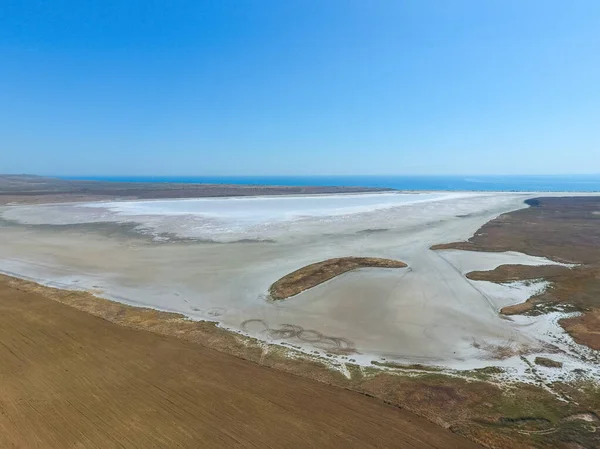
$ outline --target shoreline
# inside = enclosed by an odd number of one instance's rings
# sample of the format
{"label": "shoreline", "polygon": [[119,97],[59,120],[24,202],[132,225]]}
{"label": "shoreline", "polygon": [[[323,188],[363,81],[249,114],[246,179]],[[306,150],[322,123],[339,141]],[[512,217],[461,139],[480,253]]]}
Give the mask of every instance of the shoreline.
{"label": "shoreline", "polygon": [[[259,326],[257,330],[253,331],[247,331],[242,323],[256,319],[251,315],[241,316],[240,320],[236,323],[230,319],[228,322],[220,319],[220,314],[215,313],[214,315],[210,312],[210,308],[200,313],[195,313],[193,312],[200,310],[192,307],[190,311],[187,313],[176,305],[172,307],[166,307],[169,301],[154,304],[145,300],[137,301],[136,298],[121,293],[116,290],[108,291],[107,288],[110,289],[110,285],[98,286],[91,284],[92,281],[88,282],[89,286],[84,283],[80,285],[75,283],[79,281],[71,282],[74,280],[72,279],[68,283],[51,281],[52,276],[46,276],[46,281],[43,277],[32,275],[23,276],[21,277],[37,282],[41,282],[47,285],[54,286],[58,286],[61,288],[74,288],[79,291],[96,291],[100,297],[104,296],[116,301],[137,307],[149,307],[161,311],[165,311],[169,313],[181,313],[182,315],[195,320],[206,320],[219,323],[221,327],[240,333],[246,332],[247,335],[256,337],[257,332],[267,332],[268,334],[273,333],[281,332],[278,327],[280,323],[274,322],[266,324],[264,330]],[[315,294],[319,295],[321,291],[323,292],[328,291],[337,286],[347,283],[347,278],[352,277],[352,275],[356,274],[360,275],[360,273],[349,273],[349,275],[338,277],[331,282],[327,283],[327,285],[321,284],[311,289],[302,291],[299,305],[307,302],[309,298],[313,298]],[[283,267],[279,267],[281,276],[277,276],[276,273],[267,272],[268,276],[263,280],[261,280],[258,286],[258,292],[259,296],[255,299],[260,302],[261,300],[261,295],[267,295],[269,290],[269,285],[271,285],[279,279],[289,275],[293,270],[288,271],[286,272]],[[398,362],[402,363],[406,361],[410,363],[421,363],[425,360],[432,364],[438,364],[450,366],[451,359],[436,359],[436,357],[414,358],[409,354],[399,354],[396,358]],[[517,209],[516,203],[513,207],[509,208],[509,212],[504,212],[500,214],[500,217],[516,213],[520,211],[531,209],[531,204],[526,204],[520,203]],[[434,245],[433,248],[451,248],[454,246],[458,249],[471,249],[470,243],[466,242],[464,242],[457,244],[455,243]],[[368,238],[378,238],[382,245],[387,241],[394,238],[385,233],[377,233],[368,236]],[[494,311],[505,309],[509,310],[517,306],[524,307],[526,303],[512,304],[503,304],[496,308],[492,302],[492,307],[498,309]],[[302,347],[303,352],[308,352],[315,349],[310,347],[310,344],[305,345],[301,342],[283,342],[283,344],[290,344]],[[371,358],[373,361],[385,355],[386,358],[389,358],[384,352],[380,353],[367,351],[367,355],[363,358]],[[402,249],[398,249],[395,255],[396,257],[387,257],[388,255],[381,254],[382,258],[404,260]],[[229,251],[238,251],[244,248],[249,249],[245,244],[245,242],[241,242],[226,250]],[[445,262],[455,269],[465,262],[458,259],[454,261],[450,260],[445,260]],[[70,278],[76,277],[77,278],[79,270],[74,263],[69,271],[74,274],[69,274]],[[477,254],[477,257],[485,257],[489,258],[489,255],[485,255],[490,251],[497,251],[492,248],[483,248],[481,254]],[[509,263],[509,260],[498,259],[495,266],[489,267],[493,270],[500,266]],[[310,265],[310,263],[303,263],[291,261],[288,266],[292,267],[305,266]],[[332,338],[325,336],[328,340],[344,340],[345,335],[341,334],[335,335]],[[13,275],[21,273],[24,273],[22,267],[21,270],[16,269],[16,270],[5,269],[4,271]],[[495,215],[488,222],[484,222],[483,229],[495,220],[500,219]],[[474,360],[472,356],[468,356],[465,360],[464,356],[462,359],[467,365]],[[320,354],[327,353],[327,349],[320,350],[319,348],[316,348]],[[516,263],[521,263],[518,258],[522,256],[517,256],[517,259],[509,259]],[[207,251],[211,251],[211,243],[206,243],[207,247]],[[486,269],[474,267],[475,271],[484,271]],[[264,247],[264,241],[261,243],[256,242],[256,245],[260,245],[261,248]],[[313,333],[319,333],[318,331],[323,329],[309,330]],[[336,350],[335,345],[329,349],[329,352]],[[462,276],[465,276],[465,281],[468,277],[468,273],[464,272]],[[311,259],[315,258],[319,260],[316,255],[310,255]],[[411,260],[407,260],[409,266],[413,266]],[[506,246],[502,251],[510,250],[510,248]],[[151,248],[152,243],[148,243],[147,248]],[[300,323],[295,323],[292,321],[286,321],[293,324],[302,324]],[[538,262],[527,262],[527,264],[535,264]],[[517,195],[513,198],[520,198],[523,196]],[[174,283],[173,286],[177,289],[178,284]],[[374,279],[374,286],[379,282]],[[15,225],[15,229],[19,229],[19,225]],[[99,243],[100,247],[104,246],[104,243]],[[81,231],[82,236],[87,231]],[[524,251],[524,254],[529,254],[529,251]],[[206,306],[199,306],[205,310]],[[362,239],[367,238],[362,236],[358,239]],[[97,277],[103,273],[101,272],[96,275]],[[364,352],[366,351],[358,349],[359,352]],[[50,230],[53,225],[48,225]],[[475,231],[475,236],[480,231]],[[217,303],[214,307],[221,306]],[[377,254],[373,254],[373,256],[381,256]],[[472,258],[474,254],[467,256]],[[142,298],[144,292],[140,292]],[[315,263],[309,259],[307,260],[310,262]],[[456,362],[461,359],[459,356]],[[48,236],[52,238],[52,233]],[[163,244],[168,246],[168,242]],[[49,269],[48,261],[46,265]],[[37,232],[35,229],[31,232]],[[132,289],[130,293],[135,292]],[[141,262],[145,259],[142,257]],[[17,262],[20,260],[13,259]],[[427,259],[425,262],[430,263]],[[68,225],[72,227],[76,225]],[[175,294],[179,296],[179,292]],[[483,296],[487,296],[484,292]],[[452,363],[452,365],[456,365],[456,363]],[[259,285],[264,283],[264,286]],[[586,197],[579,197],[583,199]],[[148,253],[151,255],[155,253]],[[161,254],[165,253],[164,250]],[[240,266],[243,267],[244,263]],[[381,234],[378,237],[377,234]],[[474,246],[472,249],[476,249]],[[428,254],[427,250],[425,254]],[[549,260],[548,263],[552,263]],[[410,293],[411,290],[406,293]],[[352,347],[354,346],[350,345],[348,346]],[[539,255],[542,256],[541,252]],[[283,332],[287,334],[288,332]]]}
{"label": "shoreline", "polygon": [[[18,290],[40,294],[44,297],[119,325],[152,332],[162,335],[174,337],[254,362],[295,374],[306,375],[304,369],[298,370],[296,365],[322,365],[318,370],[321,375],[324,371],[335,378],[340,374],[349,380],[347,365],[353,365],[385,373],[389,367],[404,371],[410,371],[417,365],[419,371],[437,373],[444,376],[471,378],[470,372],[490,368],[509,369],[505,372],[498,372],[496,382],[518,383],[523,381],[522,372],[511,372],[515,362],[524,355],[519,355],[488,360],[472,360],[461,363],[430,363],[417,359],[398,361],[388,361],[384,358],[379,360],[373,355],[341,351],[337,353],[316,352],[290,343],[258,339],[242,329],[229,328],[214,320],[191,317],[181,313],[139,304],[128,303],[102,296],[98,293],[83,289],[75,289],[45,284],[35,280],[1,272],[0,281]],[[561,330],[558,321],[573,318],[579,314],[566,313],[545,314],[549,319],[547,324]],[[532,360],[537,356],[564,357],[554,351],[534,351],[527,354]],[[590,348],[576,344],[571,337],[570,347],[579,346],[579,351],[591,352]],[[594,376],[600,381],[600,366]],[[275,358],[271,361],[264,358],[266,353]],[[527,318],[523,315],[511,315],[515,317]],[[322,381],[321,377],[307,376]]]}
{"label": "shoreline", "polygon": [[[257,303],[260,305],[264,303],[262,296],[267,295],[269,286],[278,279],[290,273],[299,266],[305,266],[321,258],[308,247],[306,262],[302,262],[303,258],[295,259],[294,251],[286,246],[281,251],[272,243],[251,243],[258,246],[251,247],[244,242],[231,245],[216,247],[211,243],[207,243],[201,248],[187,250],[187,245],[181,245],[178,249],[167,242],[159,244],[163,247],[159,251],[157,246],[152,242],[139,241],[135,242],[130,242],[127,236],[121,236],[114,250],[116,250],[124,245],[131,246],[135,252],[127,251],[131,255],[137,257],[130,262],[123,261],[125,267],[135,265],[147,267],[147,256],[157,260],[168,260],[172,257],[179,259],[183,255],[189,254],[196,262],[185,262],[186,265],[197,263],[201,254],[212,254],[216,252],[227,251],[233,257],[237,257],[240,251],[273,254],[289,259],[285,265],[262,268],[254,274],[250,271],[247,276],[254,278],[255,287],[252,287],[252,297],[256,291],[257,298],[251,297],[241,298],[239,303],[223,304],[217,297],[209,303],[203,302],[201,297],[199,303],[185,304],[178,298],[186,299],[188,292],[179,288],[179,283],[170,278],[166,279],[169,283],[165,284],[157,291],[152,293],[152,287],[150,283],[142,290],[137,290],[133,284],[126,285],[128,289],[124,290],[110,280],[110,273],[103,271],[87,271],[84,267],[96,261],[96,253],[85,254],[81,261],[83,265],[72,263],[65,265],[65,271],[52,274],[52,266],[54,262],[50,259],[44,263],[45,268],[41,271],[37,270],[39,274],[26,276],[31,280],[65,288],[74,288],[80,291],[96,291],[101,296],[136,307],[150,307],[157,310],[175,313],[180,313],[191,319],[198,320],[206,320],[220,323],[220,327],[265,340],[265,333],[269,335],[278,333],[282,322],[300,326],[316,335],[321,335],[327,327],[312,327],[316,325],[312,319],[301,321],[291,321],[295,319],[288,312],[287,319],[279,313],[287,307],[291,309],[303,306],[309,302],[317,304],[322,302],[318,296],[339,290],[340,287],[345,288],[339,295],[348,294],[354,294],[353,285],[359,285],[369,281],[365,286],[365,293],[369,295],[369,289],[378,288],[381,280],[392,289],[396,289],[401,296],[409,295],[421,286],[424,280],[417,278],[418,285],[412,285],[407,289],[402,288],[398,290],[396,286],[398,282],[393,276],[386,279],[369,272],[357,272],[337,277],[330,282],[315,287],[302,293],[296,304],[281,304],[284,309],[278,308],[271,311],[278,320],[266,319],[266,326],[258,325],[246,328],[242,323],[258,318],[265,318],[261,308],[248,312],[236,313],[237,309],[242,309],[247,306],[250,300],[250,307]],[[358,358],[362,359],[361,365],[368,366],[372,360],[378,360],[384,357],[389,360],[391,358],[401,363],[427,363],[432,365],[457,366],[473,364],[474,357],[480,359],[479,351],[467,348],[466,352],[454,358],[451,353],[443,352],[436,354],[415,357],[409,353],[400,353],[395,357],[388,355],[393,353],[388,349],[383,348],[372,352],[369,347],[362,349],[359,345],[357,352],[364,353]],[[302,348],[302,352],[309,353],[317,350],[318,354],[322,356],[337,350],[337,341],[348,340],[350,336],[338,331],[337,333],[332,330],[322,337],[332,344],[323,348],[315,347],[310,342],[306,343],[302,341],[281,341],[285,345],[290,345]],[[416,256],[420,262],[425,263],[424,267],[430,267],[432,263],[436,263],[435,267],[445,269],[449,276],[454,270],[453,266],[462,261],[444,261],[438,262],[436,257],[428,251],[421,255],[420,248],[416,248],[411,257],[413,261]],[[358,237],[352,237],[352,241],[358,239],[361,248],[365,239],[371,239],[379,245],[387,246],[390,239],[395,240],[394,234],[384,233],[362,234]],[[11,262],[4,266],[5,270],[14,273],[36,273],[35,267],[19,266],[19,260],[15,259],[17,264],[11,270]],[[414,265],[403,257],[404,249],[398,248],[394,254],[377,254],[378,250],[370,255],[383,258],[404,260],[410,266]],[[63,236],[51,227],[53,226],[48,224],[48,238],[53,241],[60,236],[61,240],[66,239],[65,243],[71,244],[71,230]],[[103,237],[95,243],[97,250],[110,254],[114,251],[108,245],[110,241]],[[247,270],[251,268],[248,264],[255,264],[256,260],[252,255],[248,253],[248,261],[239,261],[239,267],[234,270]],[[221,318],[222,312],[211,310],[220,307],[230,308],[231,316],[226,319]],[[75,230],[83,246],[87,240],[86,237],[88,230]],[[468,236],[462,223],[467,219],[458,218],[455,227]],[[515,202],[514,206],[504,209],[514,210],[515,207],[528,208],[525,204]],[[469,223],[487,222],[484,218],[478,217],[474,220],[469,218]],[[452,312],[471,314],[470,310],[460,308]],[[240,288],[250,290],[245,281],[240,279]],[[157,301],[150,300],[146,293],[157,294]],[[189,273],[202,273],[202,267],[198,266]],[[218,283],[228,282],[229,275],[225,275]],[[226,298],[239,291],[236,286],[232,293],[226,292]],[[343,297],[340,297],[339,307],[345,307]],[[30,231],[36,234],[43,231],[34,228]],[[466,283],[462,276],[456,280],[460,283]],[[145,251],[140,257],[136,256],[137,251]],[[479,227],[475,225],[468,225],[467,229],[472,226],[474,231]],[[390,348],[394,351],[393,341],[390,340]],[[497,338],[500,343],[501,338],[492,336],[492,341]],[[230,264],[228,255],[224,263]],[[435,291],[431,293],[439,296],[439,292]],[[16,232],[15,239],[17,239],[20,234]],[[60,280],[58,285],[52,280]],[[510,198],[522,198],[518,195]],[[352,250],[343,252],[352,254]],[[42,276],[42,271],[47,272],[47,274]],[[460,290],[470,287],[466,285]],[[382,294],[386,294],[389,290],[385,290]],[[17,225],[13,230],[19,230]],[[69,253],[66,257],[73,257]],[[480,337],[485,338],[486,333]],[[159,264],[157,269],[162,269]],[[289,266],[289,271],[284,267]],[[173,301],[168,300],[173,296]],[[158,296],[164,296],[164,300]],[[193,297],[187,297],[192,301]],[[493,214],[490,219],[497,215]],[[305,245],[301,243],[300,248]],[[82,250],[86,247],[80,246]],[[429,321],[425,324],[429,326]],[[26,261],[27,257],[22,260]]]}
{"label": "shoreline", "polygon": [[[518,430],[520,416],[545,416],[539,420],[551,441],[565,430],[567,436],[576,423],[583,438],[594,439],[598,427],[592,418],[600,412],[594,399],[600,392],[600,385],[587,376],[582,369],[570,366],[578,374],[569,381],[557,374],[568,368],[568,361],[551,353],[532,354],[524,369],[533,371],[529,380],[513,378],[509,368],[472,368],[465,370],[447,369],[416,363],[401,365],[386,361],[361,365],[352,362],[352,356],[348,356],[345,362],[337,363],[332,358],[311,356],[293,347],[266,343],[223,328],[212,322],[190,320],[180,314],[127,305],[96,296],[89,292],[63,290],[0,274],[0,284],[28,294],[35,294],[127,329],[150,332],[167,338],[171,337],[275,370],[323,383],[332,388],[341,388],[367,396],[407,411],[486,447],[516,447],[524,436]],[[523,397],[528,397],[537,407],[535,412],[529,411],[527,402],[521,403]],[[549,366],[540,366],[535,360],[540,360],[551,361]],[[499,427],[496,422],[502,423],[505,416],[512,420]],[[561,364],[560,370],[552,367],[551,363]],[[456,397],[461,398],[460,406],[454,403]],[[515,407],[513,399],[524,405]],[[534,425],[532,435],[538,434]]]}
{"label": "shoreline", "polygon": [[[338,196],[356,195],[415,194],[434,194],[438,193],[451,194],[507,194],[539,196],[545,195],[556,196],[600,196],[600,191],[580,191],[526,190],[459,190],[437,189],[429,190],[417,189],[413,190],[405,189],[356,187],[356,189],[343,187],[338,188],[334,187],[332,191],[327,191],[315,193],[308,192],[258,193],[238,194],[227,192],[211,195],[204,195],[200,192],[191,193],[190,196],[151,196],[74,193],[69,192],[63,193],[48,192],[44,193],[10,193],[0,190],[0,206],[39,205],[54,205],[84,203],[119,202],[185,201],[218,199],[280,198]],[[263,186],[267,189],[271,187],[275,189],[280,187],[287,188],[287,186]]]}
{"label": "shoreline", "polygon": [[[210,447],[231,447],[232,439],[261,447],[310,445],[331,448],[339,447],[339,443],[354,447],[389,447],[429,449],[436,447],[476,447],[473,443],[419,416],[363,394],[271,369],[180,339],[142,329],[154,319],[151,313],[137,309],[133,315],[125,313],[135,326],[121,326],[65,304],[82,300],[80,296],[0,277],[1,389],[0,446],[5,447],[170,447],[197,448],[199,440]],[[336,432],[334,441],[322,441],[322,432]],[[170,317],[172,327],[177,318]],[[243,421],[249,426],[237,426]]]}
{"label": "shoreline", "polygon": [[[534,380],[519,366],[525,355],[532,360],[538,356],[557,357],[574,369],[590,369],[585,365],[575,361],[572,357],[597,358],[592,349],[575,341],[560,324],[564,320],[574,320],[582,314],[567,311],[543,314],[537,317],[536,327],[542,327],[549,338],[540,340],[550,345],[546,350],[537,349],[492,357],[475,358],[459,361],[406,357],[398,359],[387,359],[376,353],[362,353],[343,342],[339,350],[316,350],[312,345],[304,346],[269,337],[258,338],[248,331],[243,322],[241,328],[231,327],[220,322],[217,316],[213,318],[188,315],[178,311],[136,302],[123,298],[113,298],[103,292],[74,286],[61,285],[53,281],[48,282],[15,273],[0,271],[0,279],[9,279],[9,284],[25,291],[40,293],[49,298],[117,324],[182,339],[257,363],[264,364],[266,354],[274,355],[278,360],[271,367],[296,374],[304,373],[304,369],[297,371],[294,367],[290,370],[288,364],[293,360],[299,364],[322,365],[318,371],[326,371],[334,375],[340,374],[349,379],[348,365],[384,372],[389,368],[395,368],[405,372],[418,365],[421,372],[433,372],[441,375],[469,379],[472,371],[500,368],[495,382],[510,384]],[[519,313],[505,314],[499,307],[496,312],[503,317],[533,325],[531,318]],[[247,320],[256,322],[267,331],[288,333],[292,330],[285,325],[280,329],[271,329],[261,320]],[[595,379],[600,381],[600,367],[590,372]],[[527,304],[537,293],[525,300],[507,308]],[[551,349],[558,340],[563,342],[562,350]],[[556,265],[530,265],[534,268],[552,267]],[[139,316],[151,316],[147,323]],[[123,319],[124,315],[133,317],[131,321]],[[495,269],[481,272],[494,273]],[[496,284],[489,281],[474,281]],[[307,376],[318,380],[323,378]]]}

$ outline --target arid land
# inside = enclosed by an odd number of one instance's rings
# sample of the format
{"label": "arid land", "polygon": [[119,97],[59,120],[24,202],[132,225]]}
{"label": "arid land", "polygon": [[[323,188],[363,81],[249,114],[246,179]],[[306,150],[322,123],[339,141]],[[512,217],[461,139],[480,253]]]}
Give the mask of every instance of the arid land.
{"label": "arid land", "polygon": [[[120,329],[119,332],[133,332],[144,337],[132,337],[128,333],[120,344],[106,345],[115,351],[127,346],[126,341],[135,338],[149,339],[148,335],[158,334],[172,342],[177,338],[191,349],[184,351],[185,359],[197,351],[218,350],[210,354],[231,355],[241,362],[263,369],[259,365],[273,369],[264,371],[277,374],[280,371],[297,375],[286,378],[286,389],[293,385],[292,379],[300,379],[303,376],[329,385],[322,385],[322,388],[338,391],[338,387],[353,390],[410,411],[451,431],[489,448],[536,448],[557,447],[563,449],[600,448],[598,436],[600,431],[600,389],[598,379],[590,375],[591,370],[575,368],[572,359],[564,357],[561,347],[548,344],[543,353],[526,352],[520,358],[527,370],[515,377],[514,369],[503,363],[503,357],[519,358],[512,348],[499,348],[492,365],[496,359],[499,366],[488,366],[482,369],[449,369],[431,364],[399,363],[394,359],[379,358],[371,366],[365,366],[354,359],[360,355],[344,344],[343,339],[333,340],[327,343],[342,343],[342,350],[336,353],[307,355],[305,351],[300,352],[290,337],[301,334],[306,337],[306,330],[291,325],[275,327],[266,323],[265,328],[273,338],[268,342],[228,331],[208,321],[193,321],[180,314],[135,307],[99,298],[93,295],[102,295],[102,291],[69,291],[69,290],[53,289],[32,282],[3,276],[3,283],[12,296],[16,290],[19,295],[35,295],[47,302],[90,318],[94,315],[104,320],[96,320],[107,325],[111,323],[118,325],[110,328]],[[549,251],[539,250],[540,245],[551,249],[570,245],[575,240],[591,246],[599,244],[594,234],[598,229],[588,219],[597,215],[593,213],[600,209],[596,198],[585,198],[585,205],[576,199],[560,199],[561,206],[555,204],[551,208],[535,207],[502,214],[477,231],[475,226],[473,239],[452,245],[466,245],[463,249],[476,249],[474,243],[481,233],[486,234],[490,228],[496,231],[507,225],[508,231],[504,233],[498,231],[494,239],[502,239],[502,246],[490,239],[488,249],[480,249],[481,256],[488,254],[481,251],[522,251],[523,253],[545,257],[558,261],[578,264],[575,268],[542,265],[537,272],[534,265],[508,264],[490,271],[468,272],[464,282],[485,282],[467,279],[488,279],[502,282],[499,286],[505,285],[505,280],[538,281],[545,276],[550,284],[541,295],[553,293],[556,287],[554,276],[570,276],[581,266],[594,263],[590,254],[590,261],[582,264],[582,259],[557,256]],[[63,416],[52,412],[44,395],[45,387],[27,388],[27,385],[21,384],[15,395],[30,395],[31,400],[11,401],[12,413],[6,415],[4,427],[13,438],[24,434],[17,425],[31,426],[40,419],[40,414],[54,425],[55,416]],[[423,270],[420,273],[418,263],[423,261],[420,259],[436,261],[434,267],[442,269],[444,257],[454,263],[452,258],[461,257],[456,260],[464,261],[460,252],[424,250],[411,255],[405,251],[410,248],[401,246],[397,254],[390,253],[403,261],[402,252],[411,256],[407,260],[409,267],[417,267],[411,273],[425,278],[428,275],[431,277],[434,273]],[[119,363],[142,353],[150,359],[139,363],[143,367],[154,366],[154,358],[163,362],[157,364],[161,369],[173,369],[168,374],[176,377],[171,387],[176,388],[177,382],[183,382],[175,375],[184,361],[165,358],[178,351],[166,350],[162,358],[153,352],[158,345],[152,340],[153,344],[145,348],[133,345],[134,348],[141,348],[133,353],[125,353]],[[58,382],[65,382],[65,389],[73,390],[74,395],[82,394],[81,398],[87,398],[91,383],[71,374],[79,369],[95,373],[98,370],[98,364],[85,369],[82,363],[90,359],[85,355],[89,349],[86,346],[73,358],[73,365],[68,367],[71,376]],[[584,293],[581,293],[581,300],[571,303],[567,301],[557,305],[549,301],[544,306],[536,306],[536,318],[565,313],[578,307],[585,315],[573,316],[567,320],[579,318],[588,314],[585,304],[588,304]],[[408,231],[400,230],[396,232],[386,229],[378,223],[371,225],[368,232],[356,233],[361,236],[361,242],[396,242],[406,236],[414,238]],[[24,238],[40,239],[36,243],[42,243],[44,235],[35,226],[25,227],[23,232],[13,224],[4,229],[8,232],[7,236],[23,236]],[[20,328],[13,332],[7,324],[8,336],[3,341],[10,341],[12,345],[20,344],[18,348],[26,347],[35,338]],[[88,431],[97,436],[103,432],[88,426],[90,419],[78,416],[83,422],[73,419],[74,427],[68,427],[81,438],[88,438]],[[245,388],[242,377],[231,378],[232,371],[242,372],[245,368],[237,364],[234,369],[221,373],[215,364],[208,365],[219,374],[219,384],[225,379],[236,387],[240,384]],[[593,366],[598,354],[593,349],[583,350],[588,347],[573,342],[573,351],[580,351],[582,366]],[[419,447],[414,442],[391,435],[392,440],[374,440],[380,447]],[[150,403],[145,410],[151,410],[157,398],[144,393],[153,390],[151,381],[146,382],[142,371],[134,371],[141,376],[143,387],[138,394]],[[467,213],[471,203],[464,206],[465,212],[448,222],[449,229],[458,228],[463,222],[474,223],[473,217]],[[204,413],[201,409],[184,415],[194,422],[194,431],[189,431],[185,424],[179,428],[192,439],[197,439],[193,432],[207,432],[190,416]],[[26,317],[35,315],[28,312],[29,305],[21,300],[16,302],[25,306],[18,313],[7,316],[12,326],[15,322],[26,321]],[[184,370],[186,382],[202,382],[203,372],[199,365],[205,362],[198,362],[191,372]],[[46,356],[30,366],[38,367],[30,372],[56,371]],[[465,441],[422,442],[434,447],[469,447]],[[75,341],[79,338],[79,330],[73,330],[65,338],[68,342],[65,350],[68,355],[76,349]],[[332,280],[358,283],[350,284],[355,289],[365,279],[350,276],[353,272],[349,272]],[[282,301],[295,307],[303,302],[323,300],[303,293],[292,301]],[[92,328],[88,322],[81,328],[89,329],[92,341],[109,332],[107,328]],[[218,414],[213,414],[214,420],[207,418],[201,421],[212,429],[210,438],[222,437],[215,424]],[[120,245],[129,245],[130,251],[140,251],[146,260],[151,253],[144,253],[144,245],[132,245],[129,240],[120,240]],[[167,427],[177,425],[162,414],[159,420],[147,420],[161,430],[161,424]],[[19,384],[24,372],[11,368],[11,376],[2,377]],[[170,427],[165,434],[185,447],[183,437]],[[364,447],[363,440],[348,438],[340,443],[344,448],[356,443],[357,447]],[[107,403],[120,400],[124,395],[123,390],[114,393],[114,399],[109,398],[112,393],[106,385]],[[401,427],[386,424],[378,438],[387,438],[387,433]],[[69,239],[80,242],[70,227],[68,232],[64,232],[64,244],[68,244]],[[177,397],[177,391],[168,390],[161,393],[162,401]],[[437,271],[436,276],[450,277],[450,268],[456,269],[450,264],[448,271]],[[143,434],[143,422],[134,417],[129,422],[134,422]],[[289,432],[283,432],[287,424],[278,424],[284,438],[292,438]],[[235,403],[243,403],[239,396],[226,403],[235,409]],[[247,381],[262,386],[262,382],[255,382],[261,375],[252,371],[254,378]],[[28,325],[31,332],[37,332],[39,318],[34,319],[35,325]],[[317,404],[312,396],[307,400],[309,411]],[[588,334],[595,332],[593,323],[584,325]],[[240,442],[253,441],[249,435],[241,433]],[[518,236],[510,241],[512,226],[516,226]],[[376,287],[376,282],[387,278],[374,278],[366,286]],[[572,221],[574,212],[568,208],[578,208],[579,217]],[[104,415],[95,415],[95,423],[103,422]],[[53,319],[46,323],[54,331],[61,326],[53,326]],[[100,447],[111,447],[107,436]],[[49,339],[60,348],[62,343],[54,337]],[[487,348],[481,348],[482,354],[495,354]],[[382,291],[370,290],[377,300]],[[428,227],[422,227],[424,234],[414,234],[427,237]],[[246,252],[261,245],[244,246]],[[310,339],[318,336],[318,331],[310,331]],[[317,435],[331,435],[331,428]],[[460,295],[448,297],[448,300],[460,300]],[[325,283],[310,289],[306,293],[317,290]],[[106,356],[106,346],[102,345],[102,357]],[[314,443],[314,447],[326,447],[321,442]],[[256,260],[255,253],[250,254],[248,260]],[[539,207],[544,198],[532,203]],[[277,412],[281,415],[277,419],[285,419],[286,413]],[[505,319],[510,320],[522,317],[520,314]],[[27,433],[27,438],[35,438],[35,433]],[[57,238],[61,234],[53,231],[52,238]],[[19,447],[27,447],[28,441],[23,441]],[[15,351],[13,346],[8,346],[16,354],[25,349]],[[144,447],[153,447],[152,439]],[[319,247],[311,246],[313,252],[319,251]],[[587,283],[579,289],[585,293]],[[239,433],[253,429],[236,429]],[[220,389],[220,398],[225,394],[224,389]],[[573,229],[577,229],[577,237],[573,237]],[[122,262],[113,258],[113,265]],[[148,438],[155,438],[151,429]],[[528,213],[533,215],[525,215],[526,220],[519,214]],[[405,436],[411,434],[402,427]],[[409,208],[413,215],[418,209]],[[448,283],[448,288],[454,288],[455,284]],[[340,300],[350,298],[341,294]],[[161,383],[165,377],[163,372],[160,376]],[[68,383],[73,381],[78,390]],[[244,421],[237,415],[236,422]],[[334,435],[345,435],[335,430]],[[270,383],[268,380],[264,388],[268,389]],[[118,247],[111,247],[111,251],[117,251]],[[518,261],[521,256],[510,257]],[[192,388],[185,389],[187,396]],[[312,441],[308,436],[305,445]],[[247,392],[239,392],[246,398]],[[162,439],[154,447],[160,447]],[[301,428],[310,428],[310,423]],[[136,447],[133,442],[127,447]],[[429,434],[429,428],[422,433]],[[108,244],[107,240],[102,240],[103,244]],[[103,257],[103,253],[98,252],[98,256]],[[199,400],[191,400],[195,405]],[[589,214],[584,211],[592,208]],[[338,314],[344,310],[339,307]],[[262,429],[258,423],[255,428]],[[121,374],[115,374],[117,380]],[[101,430],[103,424],[97,424]],[[446,431],[443,435],[452,435]],[[274,432],[273,438],[279,438]],[[289,410],[288,405],[281,405]],[[260,397],[264,391],[257,393]]]}

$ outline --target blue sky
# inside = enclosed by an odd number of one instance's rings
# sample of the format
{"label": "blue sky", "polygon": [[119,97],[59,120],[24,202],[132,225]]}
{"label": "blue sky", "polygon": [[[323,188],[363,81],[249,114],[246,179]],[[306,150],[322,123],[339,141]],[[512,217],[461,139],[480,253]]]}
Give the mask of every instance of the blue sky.
{"label": "blue sky", "polygon": [[251,175],[378,174],[528,174],[600,173],[600,2],[596,0],[410,0],[314,0],[193,0],[47,1],[3,0],[0,12],[0,172],[72,175]]}

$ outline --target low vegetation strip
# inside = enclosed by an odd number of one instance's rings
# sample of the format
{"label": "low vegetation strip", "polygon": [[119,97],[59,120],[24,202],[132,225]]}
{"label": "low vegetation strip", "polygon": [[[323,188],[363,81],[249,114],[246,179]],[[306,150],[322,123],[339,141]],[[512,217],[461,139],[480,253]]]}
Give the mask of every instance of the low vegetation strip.
{"label": "low vegetation strip", "polygon": [[471,280],[495,282],[500,283],[540,279],[551,280],[561,275],[567,275],[571,271],[568,267],[556,265],[545,265],[535,266],[514,264],[514,265],[507,264],[498,266],[495,270],[488,271],[475,271],[467,273],[466,277]]}
{"label": "low vegetation strip", "polygon": [[272,299],[277,300],[287,299],[304,291],[349,271],[361,268],[403,268],[407,266],[404,262],[388,259],[369,257],[344,257],[340,258],[335,258],[308,265],[285,276],[274,283],[270,288],[269,292]]}

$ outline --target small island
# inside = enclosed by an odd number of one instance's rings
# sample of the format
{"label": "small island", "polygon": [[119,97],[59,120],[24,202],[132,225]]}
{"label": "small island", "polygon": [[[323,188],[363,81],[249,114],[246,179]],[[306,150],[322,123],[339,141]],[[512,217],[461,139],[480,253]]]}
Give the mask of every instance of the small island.
{"label": "small island", "polygon": [[272,300],[283,300],[289,298],[329,280],[346,272],[360,268],[404,268],[408,266],[405,263],[397,260],[369,257],[344,257],[330,259],[303,267],[281,278],[270,286],[269,292]]}

